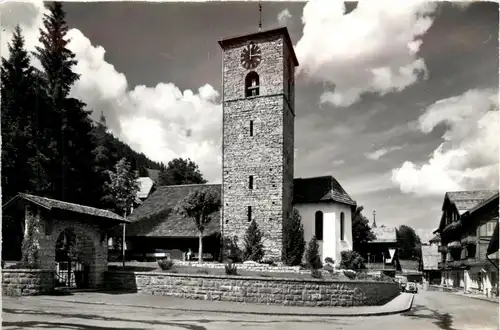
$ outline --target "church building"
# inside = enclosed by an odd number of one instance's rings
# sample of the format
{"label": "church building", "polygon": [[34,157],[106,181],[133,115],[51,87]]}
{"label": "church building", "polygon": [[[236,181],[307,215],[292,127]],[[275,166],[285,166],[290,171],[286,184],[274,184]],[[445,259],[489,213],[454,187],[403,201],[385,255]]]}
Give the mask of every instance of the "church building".
{"label": "church building", "polygon": [[221,212],[215,216],[208,233],[206,251],[212,251],[215,259],[219,240],[214,237],[221,235],[223,240],[237,237],[240,244],[251,221],[255,221],[264,236],[265,259],[281,260],[283,224],[291,215],[294,206],[301,215],[307,242],[315,235],[319,242],[322,260],[328,257],[339,262],[341,251],[352,249],[352,237],[351,214],[355,210],[356,204],[333,176],[326,176],[294,180],[294,148],[295,90],[294,73],[298,63],[289,34],[285,27],[218,41],[223,55],[222,86],[223,132],[222,185],[191,185],[158,187],[130,216],[132,223],[127,230],[127,239],[132,247],[192,250],[197,251],[197,231],[190,219],[180,219],[167,210],[192,189],[209,186],[221,192]]}

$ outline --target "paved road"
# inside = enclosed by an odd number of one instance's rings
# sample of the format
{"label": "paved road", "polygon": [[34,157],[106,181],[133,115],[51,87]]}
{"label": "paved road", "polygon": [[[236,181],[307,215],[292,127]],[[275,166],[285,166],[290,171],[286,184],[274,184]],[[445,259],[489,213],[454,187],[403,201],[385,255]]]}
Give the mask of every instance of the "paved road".
{"label": "paved road", "polygon": [[4,329],[71,329],[75,330],[100,329],[137,329],[206,330],[243,328],[248,329],[294,329],[391,330],[440,330],[499,330],[498,304],[442,292],[427,292],[421,291],[416,297],[413,310],[403,315],[395,315],[372,317],[329,318],[264,316],[239,314],[189,313],[172,310],[103,305],[79,304],[35,298],[17,298],[3,297],[3,311],[2,316]]}

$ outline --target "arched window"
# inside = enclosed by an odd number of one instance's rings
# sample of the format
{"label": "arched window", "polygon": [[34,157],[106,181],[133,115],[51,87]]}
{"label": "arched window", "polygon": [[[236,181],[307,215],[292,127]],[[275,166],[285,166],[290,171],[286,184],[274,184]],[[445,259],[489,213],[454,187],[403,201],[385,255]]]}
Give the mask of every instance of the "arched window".
{"label": "arched window", "polygon": [[315,236],[317,240],[323,240],[323,212],[321,211],[317,211],[315,214]]}
{"label": "arched window", "polygon": [[345,219],[344,212],[341,212],[340,217],[340,239],[343,241],[345,238],[345,232],[344,234],[345,228]]}
{"label": "arched window", "polygon": [[250,71],[247,75],[245,79],[245,95],[246,97],[257,96],[259,95],[259,75],[254,71]]}

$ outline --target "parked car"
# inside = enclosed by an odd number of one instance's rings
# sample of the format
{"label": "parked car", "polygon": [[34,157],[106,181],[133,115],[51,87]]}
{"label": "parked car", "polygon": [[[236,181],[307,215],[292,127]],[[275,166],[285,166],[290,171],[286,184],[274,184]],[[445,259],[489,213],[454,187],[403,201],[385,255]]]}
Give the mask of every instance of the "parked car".
{"label": "parked car", "polygon": [[417,286],[415,282],[408,282],[405,287],[404,292],[415,293],[419,292],[418,291]]}

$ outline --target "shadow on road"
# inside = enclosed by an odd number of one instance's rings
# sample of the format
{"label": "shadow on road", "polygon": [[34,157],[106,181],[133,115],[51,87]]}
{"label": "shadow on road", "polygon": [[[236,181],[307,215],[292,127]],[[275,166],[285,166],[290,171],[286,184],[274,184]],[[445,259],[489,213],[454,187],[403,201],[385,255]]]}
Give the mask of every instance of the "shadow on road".
{"label": "shadow on road", "polygon": [[[76,319],[110,322],[119,322],[142,323],[153,325],[175,326],[176,327],[189,330],[207,330],[204,326],[196,324],[202,324],[217,323],[221,322],[226,323],[264,324],[289,322],[298,323],[309,323],[311,320],[297,318],[297,319],[261,320],[250,319],[252,320],[219,319],[211,320],[206,318],[183,320],[179,322],[185,322],[187,323],[171,322],[167,322],[156,320],[142,320],[126,319],[115,317],[108,317],[100,315],[90,314],[64,313],[43,311],[24,309],[15,309],[3,308],[3,313],[23,315],[35,315],[49,317],[78,318]],[[60,328],[63,326],[78,330],[97,329],[116,329],[116,327],[101,327],[76,324],[60,323],[56,322],[34,321],[4,322],[3,325],[24,328],[32,327],[51,328]],[[344,325],[347,324],[335,318],[321,320],[323,323],[335,325]],[[173,317],[184,317],[184,313],[173,314]],[[136,330],[145,328],[133,328],[130,327],[122,329]]]}
{"label": "shadow on road", "polygon": [[[140,320],[126,319],[114,317],[107,317],[99,315],[91,314],[56,313],[52,312],[21,309],[15,309],[3,308],[2,312],[6,313],[24,315],[56,316],[68,318],[75,318],[87,320],[111,322],[121,322],[142,323],[146,323],[152,325],[158,325],[173,326],[190,330],[206,330],[206,328],[202,326],[191,324],[171,322],[165,322],[153,320]],[[23,328],[38,326],[36,327],[58,328],[63,325],[65,325],[73,329],[83,330],[92,329],[116,329],[116,327],[103,327],[75,324],[68,324],[55,322],[31,321],[7,322],[2,322],[2,326],[15,326]],[[143,328],[121,328],[124,329],[138,330]]]}
{"label": "shadow on road", "polygon": [[430,309],[424,306],[416,306],[408,312],[402,314],[403,316],[412,318],[417,319],[424,319],[433,320],[433,323],[441,329],[444,330],[457,330],[452,327],[453,321],[453,317],[448,313],[441,313],[436,310]]}
{"label": "shadow on road", "polygon": [[[86,330],[101,330],[116,329],[116,327],[107,327],[86,325],[82,324],[68,323],[50,322],[36,321],[28,321],[10,322],[2,321],[2,327],[14,327],[23,329],[24,328],[31,328],[36,327],[36,328],[59,329],[63,329]],[[132,328],[129,327],[125,328],[120,328],[126,330],[143,330],[143,328]]]}
{"label": "shadow on road", "polygon": [[[71,296],[75,294],[73,293],[83,292],[85,292],[84,291],[76,289],[75,290],[62,288],[63,289],[58,289],[54,290],[48,294],[46,295],[49,296]],[[129,290],[112,290],[103,289],[99,290],[93,290],[88,292],[91,292],[105,294],[116,295],[125,294],[136,293],[136,290],[131,289]]]}

